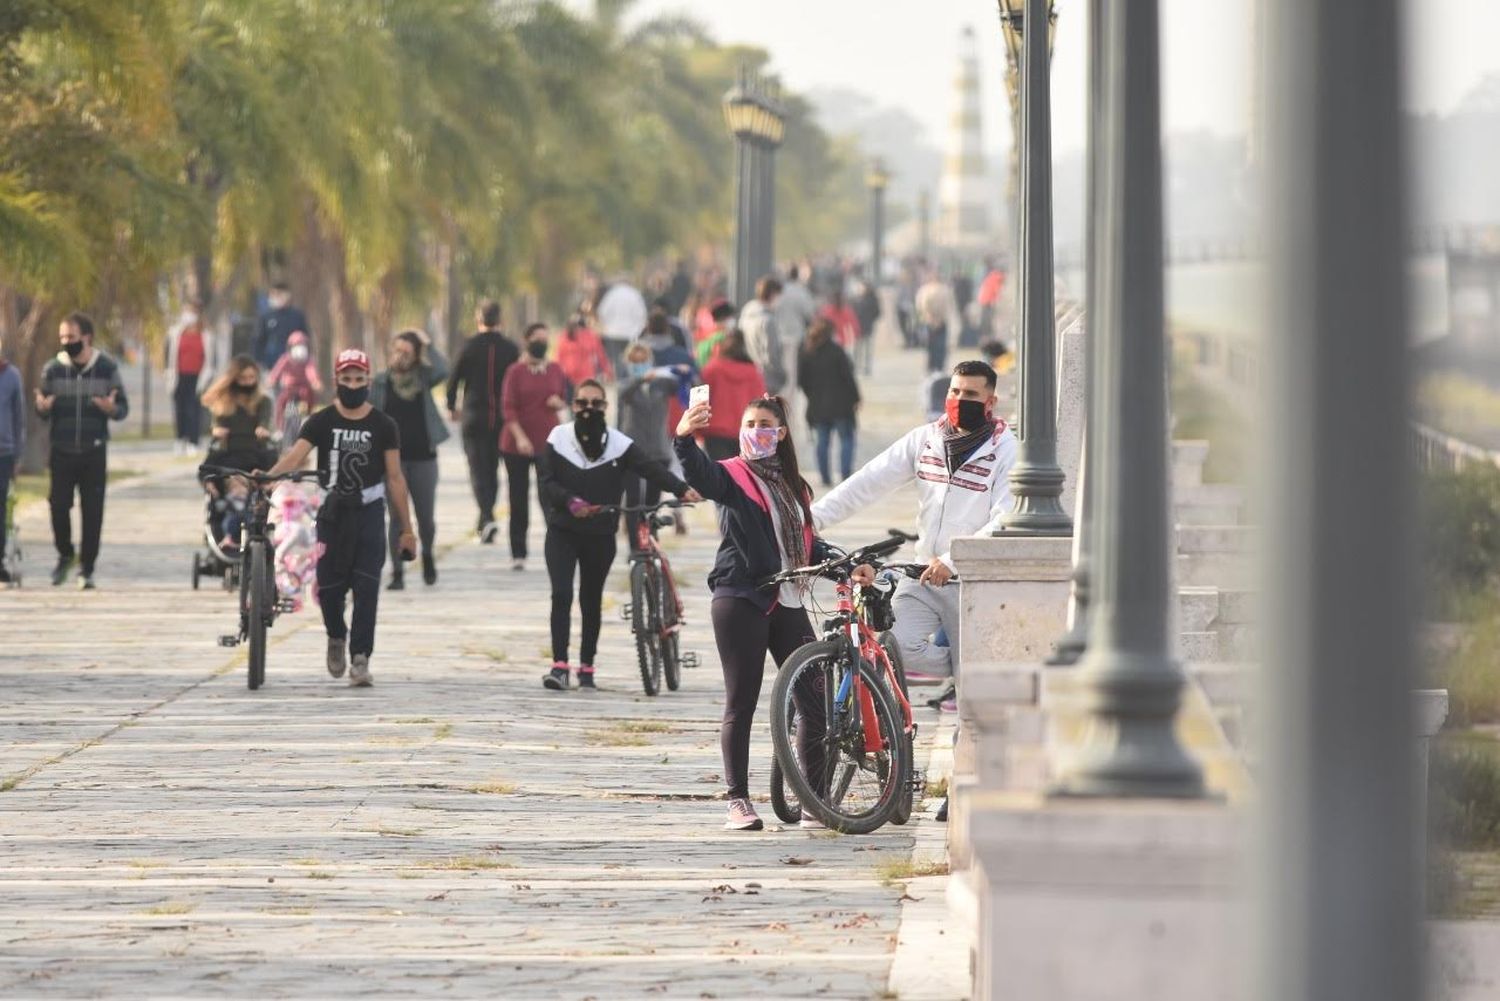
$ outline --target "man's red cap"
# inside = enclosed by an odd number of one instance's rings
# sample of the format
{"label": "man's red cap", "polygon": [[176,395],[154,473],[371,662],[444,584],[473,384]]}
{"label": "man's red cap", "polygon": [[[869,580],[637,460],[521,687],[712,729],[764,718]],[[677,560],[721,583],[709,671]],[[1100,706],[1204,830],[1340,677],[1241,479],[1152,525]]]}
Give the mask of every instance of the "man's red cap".
{"label": "man's red cap", "polygon": [[371,369],[371,363],[366,353],[361,350],[351,348],[343,351],[338,355],[334,369],[336,375],[348,369],[359,369],[369,373]]}

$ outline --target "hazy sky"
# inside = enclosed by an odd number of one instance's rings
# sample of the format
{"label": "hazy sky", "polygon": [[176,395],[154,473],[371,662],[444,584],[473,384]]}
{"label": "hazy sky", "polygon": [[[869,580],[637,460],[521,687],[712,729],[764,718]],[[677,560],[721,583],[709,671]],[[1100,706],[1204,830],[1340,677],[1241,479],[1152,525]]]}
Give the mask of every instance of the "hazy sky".
{"label": "hazy sky", "polygon": [[[1002,45],[993,0],[639,0],[638,16],[667,12],[686,13],[706,24],[720,40],[757,44],[771,51],[773,65],[793,88],[844,87],[863,91],[879,102],[903,107],[928,125],[928,140],[941,147],[951,104],[952,60],[962,26],[972,24],[980,33],[988,107],[1003,108]],[[1162,0],[1166,59],[1163,84],[1167,130],[1204,128],[1223,133],[1244,132],[1249,105],[1251,0]],[[1500,0],[1422,0],[1406,6],[1411,49],[1409,103],[1420,110],[1448,110],[1486,74],[1500,71]],[[1059,25],[1054,68],[1055,150],[1059,155],[1083,145],[1084,42],[1083,0],[1058,0]],[[1000,145],[997,116],[987,119],[987,147]],[[1423,17],[1409,17],[1419,7]]]}

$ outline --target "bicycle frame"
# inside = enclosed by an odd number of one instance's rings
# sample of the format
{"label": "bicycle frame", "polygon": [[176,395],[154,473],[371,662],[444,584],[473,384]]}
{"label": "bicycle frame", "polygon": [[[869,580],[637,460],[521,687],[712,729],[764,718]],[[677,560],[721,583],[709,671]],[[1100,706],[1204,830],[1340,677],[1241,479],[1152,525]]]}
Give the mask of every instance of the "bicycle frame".
{"label": "bicycle frame", "polygon": [[680,633],[684,616],[684,607],[678,592],[677,584],[669,559],[657,540],[654,530],[657,526],[657,515],[651,514],[640,518],[636,531],[636,546],[629,558],[632,562],[644,559],[655,559],[661,566],[664,580],[676,613],[673,624],[662,626],[662,636]]}
{"label": "bicycle frame", "polygon": [[[835,582],[842,636],[854,655],[854,662],[866,661],[875,666],[877,673],[883,668],[887,683],[901,709],[903,733],[909,737],[914,731],[914,723],[909,700],[902,691],[893,667],[875,633],[866,623],[852,583],[846,579]],[[852,688],[859,700],[863,724],[866,753],[876,753],[886,748],[875,720],[874,702],[857,670],[851,670],[841,679],[834,706],[844,705]]]}

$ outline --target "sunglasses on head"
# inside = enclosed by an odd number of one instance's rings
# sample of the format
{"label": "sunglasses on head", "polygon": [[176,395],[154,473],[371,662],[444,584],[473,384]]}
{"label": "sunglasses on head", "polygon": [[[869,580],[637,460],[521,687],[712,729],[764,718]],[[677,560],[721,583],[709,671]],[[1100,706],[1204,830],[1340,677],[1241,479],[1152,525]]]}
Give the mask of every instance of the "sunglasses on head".
{"label": "sunglasses on head", "polygon": [[572,401],[574,406],[583,409],[605,409],[606,405],[606,401],[602,399],[592,399],[576,398]]}

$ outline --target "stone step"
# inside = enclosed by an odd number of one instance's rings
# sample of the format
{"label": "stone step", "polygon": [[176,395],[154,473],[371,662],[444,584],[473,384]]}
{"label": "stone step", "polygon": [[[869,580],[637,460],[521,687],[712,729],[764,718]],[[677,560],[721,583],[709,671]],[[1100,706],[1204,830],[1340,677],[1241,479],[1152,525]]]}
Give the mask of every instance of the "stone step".
{"label": "stone step", "polygon": [[1203,483],[1202,475],[1209,449],[1209,442],[1205,440],[1182,439],[1172,441],[1172,482],[1179,487],[1197,486]]}
{"label": "stone step", "polygon": [[1176,557],[1176,582],[1181,587],[1212,587],[1246,591],[1257,583],[1257,569],[1247,553],[1232,551],[1199,551],[1195,552],[1179,552]]}
{"label": "stone step", "polygon": [[1174,485],[1173,498],[1173,508],[1176,522],[1180,525],[1240,525],[1244,520],[1245,506],[1243,489],[1233,484],[1199,484],[1192,485]]}
{"label": "stone step", "polygon": [[1252,526],[1236,525],[1178,525],[1176,533],[1178,554],[1216,554],[1247,555],[1254,552],[1256,532]]}

